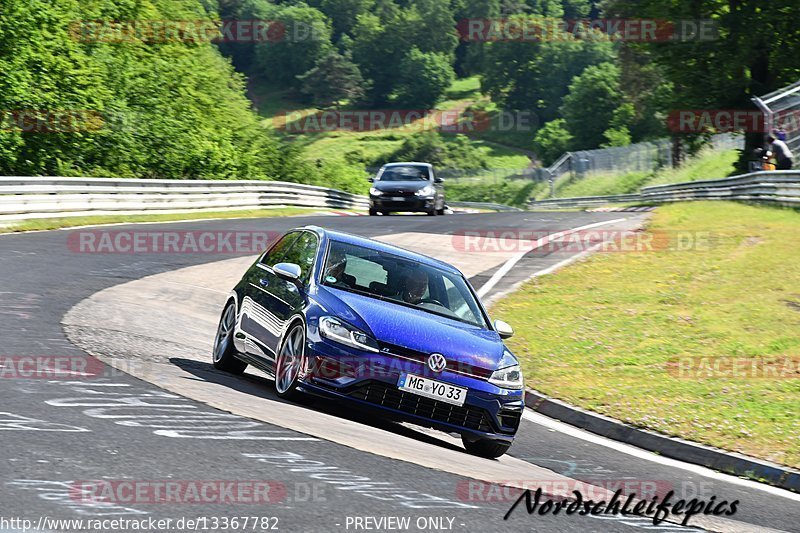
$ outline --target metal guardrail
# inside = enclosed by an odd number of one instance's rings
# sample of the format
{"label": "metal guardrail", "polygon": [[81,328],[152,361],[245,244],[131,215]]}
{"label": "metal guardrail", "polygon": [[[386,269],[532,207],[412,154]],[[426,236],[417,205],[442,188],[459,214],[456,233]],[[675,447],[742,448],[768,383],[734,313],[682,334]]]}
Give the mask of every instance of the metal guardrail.
{"label": "metal guardrail", "polygon": [[15,177],[0,177],[0,220],[79,216],[104,214],[155,213],[168,213],[192,211],[251,209],[282,206],[333,208],[367,208],[369,203],[366,197],[328,188],[287,182],[248,180],[232,181],[135,179],[111,178]]}
{"label": "metal guardrail", "polygon": [[523,211],[519,208],[490,202],[477,202],[447,201],[446,203],[448,207],[459,207],[491,210],[498,211]]}
{"label": "metal guardrail", "polygon": [[[0,177],[0,221],[7,221],[40,218],[117,214],[151,213],[156,214],[188,212],[257,209],[282,206],[322,208],[350,208],[367,209],[369,204],[367,197],[333,189],[290,182],[251,180],[184,180],[60,177]],[[510,207],[498,204],[474,202],[448,202],[449,205],[498,210],[516,210]]]}
{"label": "metal guardrail", "polygon": [[610,203],[624,203],[640,201],[640,194],[625,194],[623,195],[599,196],[578,197],[555,199],[551,199],[539,201],[534,201],[529,204],[531,208],[560,208],[583,207],[598,206]]}
{"label": "metal guardrail", "polygon": [[655,203],[700,200],[728,200],[754,202],[795,207],[800,207],[800,171],[767,171],[745,174],[728,178],[696,181],[646,187],[636,194],[568,198],[534,201],[529,204],[531,208],[565,208],[594,206],[615,203]]}

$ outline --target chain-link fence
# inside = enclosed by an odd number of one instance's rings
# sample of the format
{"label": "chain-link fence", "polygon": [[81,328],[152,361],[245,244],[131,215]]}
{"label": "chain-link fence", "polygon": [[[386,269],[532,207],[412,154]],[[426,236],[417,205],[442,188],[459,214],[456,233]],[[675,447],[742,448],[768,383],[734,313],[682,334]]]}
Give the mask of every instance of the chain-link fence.
{"label": "chain-link fence", "polygon": [[[568,171],[580,176],[584,175],[604,173],[648,172],[670,165],[673,157],[673,142],[669,139],[661,139],[657,141],[637,143],[625,146],[583,151],[570,152],[568,164],[556,162],[550,169],[552,175],[552,179],[556,179]],[[739,148],[743,146],[743,139],[740,135],[728,134],[720,134],[712,137],[710,143],[711,149],[721,151]]]}
{"label": "chain-link fence", "polygon": [[785,136],[785,142],[794,153],[800,152],[800,126],[798,119],[800,115],[800,81],[760,97],[753,97],[753,101],[764,114],[764,131],[780,130]]}

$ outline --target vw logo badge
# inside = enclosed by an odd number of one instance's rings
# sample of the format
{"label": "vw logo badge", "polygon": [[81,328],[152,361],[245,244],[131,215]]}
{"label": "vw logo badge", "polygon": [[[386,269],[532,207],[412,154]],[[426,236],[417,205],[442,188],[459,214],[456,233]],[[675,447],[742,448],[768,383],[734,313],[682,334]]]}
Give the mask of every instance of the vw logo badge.
{"label": "vw logo badge", "polygon": [[436,372],[440,372],[446,368],[447,362],[445,358],[442,354],[437,353],[433,353],[428,357],[427,361],[427,365],[432,371]]}

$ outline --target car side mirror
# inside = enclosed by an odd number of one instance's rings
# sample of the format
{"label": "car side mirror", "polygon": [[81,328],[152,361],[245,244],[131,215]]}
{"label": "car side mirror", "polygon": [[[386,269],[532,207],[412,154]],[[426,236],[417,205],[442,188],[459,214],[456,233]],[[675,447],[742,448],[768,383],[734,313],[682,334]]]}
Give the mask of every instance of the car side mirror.
{"label": "car side mirror", "polygon": [[443,178],[438,177],[434,178],[434,183],[440,184],[445,182],[444,178]]}
{"label": "car side mirror", "polygon": [[506,339],[512,337],[514,333],[513,329],[510,325],[503,321],[499,320],[495,320],[493,323],[494,328],[498,333],[501,338]]}
{"label": "car side mirror", "polygon": [[301,268],[299,265],[292,263],[278,263],[272,267],[273,272],[278,276],[288,281],[297,282],[301,275]]}
{"label": "car side mirror", "polygon": [[369,177],[368,176],[367,181],[371,183],[374,182],[374,177]]}

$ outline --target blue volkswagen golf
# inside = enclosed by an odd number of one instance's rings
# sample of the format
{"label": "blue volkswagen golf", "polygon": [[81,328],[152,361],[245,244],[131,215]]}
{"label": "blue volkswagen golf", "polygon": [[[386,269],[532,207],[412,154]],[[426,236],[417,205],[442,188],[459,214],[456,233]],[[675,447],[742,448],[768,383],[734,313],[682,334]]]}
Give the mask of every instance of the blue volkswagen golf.
{"label": "blue volkswagen golf", "polygon": [[502,341],[514,332],[502,321],[491,322],[471,286],[457,269],[441,261],[369,239],[311,226],[288,231],[258,258],[233,289],[222,313],[213,347],[213,364],[218,369],[239,374],[250,364],[274,376],[278,396],[295,401],[308,394],[358,404],[396,419],[461,435],[466,450],[477,455],[494,458],[505,454],[514,439],[524,407],[523,380],[518,362]]}

